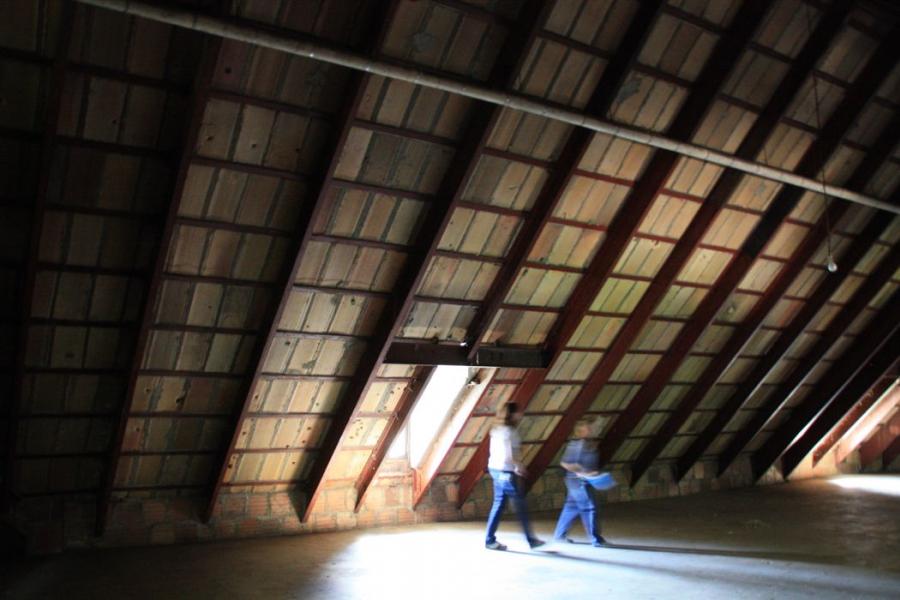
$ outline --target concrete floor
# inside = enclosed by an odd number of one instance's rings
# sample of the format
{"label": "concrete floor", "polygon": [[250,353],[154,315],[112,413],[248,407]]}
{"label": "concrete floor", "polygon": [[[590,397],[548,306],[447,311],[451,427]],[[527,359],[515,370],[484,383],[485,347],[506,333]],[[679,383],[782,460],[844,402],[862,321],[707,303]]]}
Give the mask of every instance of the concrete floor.
{"label": "concrete floor", "polygon": [[[606,512],[604,533],[613,546],[607,548],[562,544],[531,552],[509,517],[499,538],[510,546],[507,552],[484,551],[482,522],[444,524],[183,546],[72,553],[0,568],[0,598],[245,598],[400,599],[603,598],[900,598],[900,476],[855,476],[841,481],[820,480],[651,501],[614,504]],[[537,532],[549,539],[554,516],[536,522]]]}

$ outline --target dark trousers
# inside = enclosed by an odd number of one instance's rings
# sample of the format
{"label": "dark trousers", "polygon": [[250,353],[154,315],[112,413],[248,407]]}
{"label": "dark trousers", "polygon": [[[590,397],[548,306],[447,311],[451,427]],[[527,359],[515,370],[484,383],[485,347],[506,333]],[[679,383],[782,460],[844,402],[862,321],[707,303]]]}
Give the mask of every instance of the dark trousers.
{"label": "dark trousers", "polygon": [[565,482],[567,489],[567,496],[554,533],[554,539],[563,539],[575,520],[580,517],[587,536],[593,541],[599,541],[600,528],[597,522],[597,514],[596,505],[593,495],[593,490],[584,480],[566,477]]}
{"label": "dark trousers", "polygon": [[535,539],[531,530],[525,500],[518,483],[518,476],[511,472],[489,469],[493,482],[493,502],[488,519],[485,543],[490,544],[496,541],[496,532],[499,526],[501,516],[508,500],[512,500],[516,512],[527,540],[530,542]]}

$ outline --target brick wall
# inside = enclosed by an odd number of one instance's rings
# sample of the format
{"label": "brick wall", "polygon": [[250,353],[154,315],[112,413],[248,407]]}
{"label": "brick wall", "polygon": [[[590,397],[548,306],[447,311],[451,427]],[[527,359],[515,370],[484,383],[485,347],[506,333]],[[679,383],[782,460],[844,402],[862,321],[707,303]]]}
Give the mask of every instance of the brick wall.
{"label": "brick wall", "polygon": [[[300,521],[306,498],[299,492],[274,491],[265,493],[224,493],[210,521],[204,524],[201,519],[207,497],[152,497],[119,501],[112,504],[107,530],[102,537],[96,537],[94,529],[96,502],[94,496],[31,499],[21,502],[17,513],[19,526],[26,534],[29,552],[36,554],[57,551],[67,548],[111,547],[200,542],[204,541],[317,532],[444,521],[485,519],[492,501],[490,477],[482,479],[461,509],[456,508],[458,488],[453,478],[437,478],[416,509],[412,508],[412,477],[389,477],[375,479],[359,512],[354,511],[356,496],[352,487],[325,487],[307,524]],[[737,461],[722,478],[715,479],[715,464],[698,463],[681,482],[674,483],[670,468],[664,465],[654,465],[634,488],[621,485],[607,493],[609,503],[689,494],[752,485],[748,461]],[[561,506],[566,494],[560,469],[550,469],[533,487],[527,497],[531,511],[557,511]],[[771,470],[760,483],[782,481],[777,471]],[[628,482],[628,472],[617,472],[619,482]]]}

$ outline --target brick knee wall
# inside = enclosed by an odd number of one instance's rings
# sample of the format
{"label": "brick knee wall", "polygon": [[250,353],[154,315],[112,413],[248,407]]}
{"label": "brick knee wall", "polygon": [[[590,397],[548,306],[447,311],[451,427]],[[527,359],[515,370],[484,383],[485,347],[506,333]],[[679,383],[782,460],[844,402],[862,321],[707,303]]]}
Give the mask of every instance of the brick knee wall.
{"label": "brick knee wall", "polygon": [[[353,486],[323,488],[314,511],[306,523],[300,521],[307,500],[299,491],[273,491],[223,494],[209,522],[204,523],[201,518],[208,499],[204,496],[163,496],[117,500],[111,506],[107,530],[101,538],[95,535],[96,498],[92,496],[30,499],[20,501],[15,519],[28,540],[28,551],[34,555],[71,548],[140,546],[333,531],[360,528],[485,518],[493,501],[490,477],[483,477],[462,507],[457,509],[458,487],[454,478],[438,477],[417,507],[413,509],[412,476],[376,478],[358,512],[354,511],[356,496]],[[674,482],[671,467],[654,464],[635,487],[628,487],[629,472],[613,472],[621,484],[607,493],[607,502],[618,502],[692,494],[707,491],[749,486],[753,484],[748,460],[739,460],[720,478],[715,477],[716,464],[699,462],[681,482]],[[554,511],[560,509],[565,497],[562,470],[555,468],[547,471],[534,485],[526,498],[531,511]],[[778,471],[772,468],[758,483],[764,484],[783,481]]]}

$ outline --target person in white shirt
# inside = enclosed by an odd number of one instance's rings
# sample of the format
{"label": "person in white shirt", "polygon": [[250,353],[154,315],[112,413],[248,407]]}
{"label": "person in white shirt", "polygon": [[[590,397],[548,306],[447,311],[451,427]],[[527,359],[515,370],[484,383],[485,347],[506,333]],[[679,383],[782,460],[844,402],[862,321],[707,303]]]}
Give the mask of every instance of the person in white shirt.
{"label": "person in white shirt", "polygon": [[515,427],[518,420],[516,403],[508,402],[502,408],[490,433],[488,469],[493,481],[493,502],[488,519],[485,541],[485,548],[493,550],[506,550],[506,546],[497,541],[496,534],[507,500],[511,498],[530,548],[536,548],[545,543],[533,535],[530,525],[525,499],[522,493],[520,480],[526,473],[520,457],[520,439]]}

